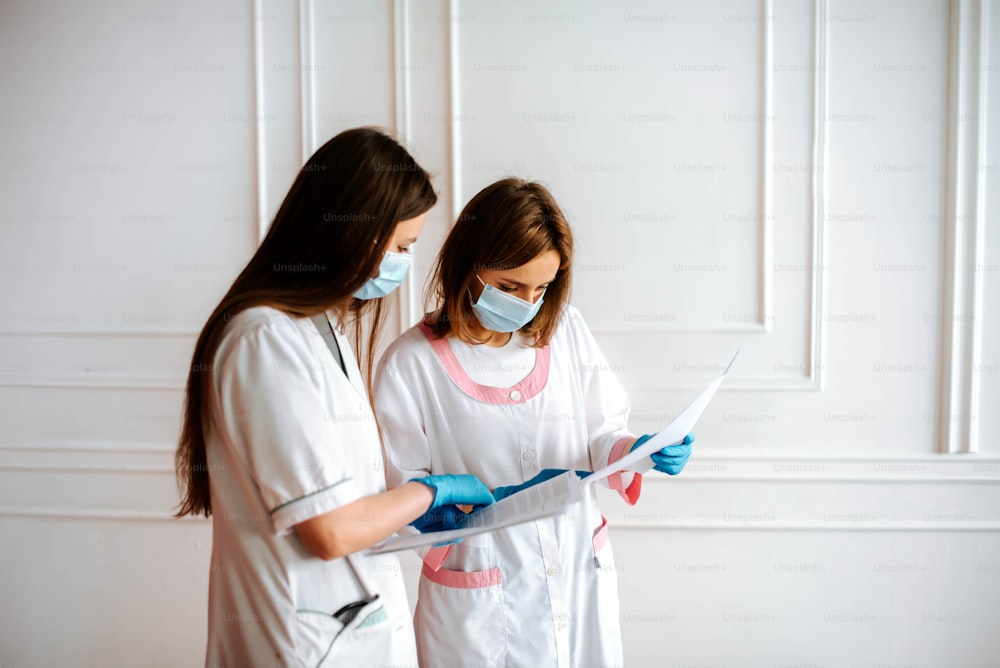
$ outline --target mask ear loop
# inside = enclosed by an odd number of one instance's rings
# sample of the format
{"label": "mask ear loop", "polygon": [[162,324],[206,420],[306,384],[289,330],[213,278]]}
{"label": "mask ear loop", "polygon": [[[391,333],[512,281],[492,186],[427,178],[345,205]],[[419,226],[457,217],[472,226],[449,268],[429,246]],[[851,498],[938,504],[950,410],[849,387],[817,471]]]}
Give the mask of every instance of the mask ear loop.
{"label": "mask ear loop", "polygon": [[[467,287],[467,292],[469,297],[470,305],[476,305],[478,302],[478,300],[473,298],[470,287]],[[478,274],[474,274],[481,284],[482,283],[484,291],[488,284],[485,283]]]}

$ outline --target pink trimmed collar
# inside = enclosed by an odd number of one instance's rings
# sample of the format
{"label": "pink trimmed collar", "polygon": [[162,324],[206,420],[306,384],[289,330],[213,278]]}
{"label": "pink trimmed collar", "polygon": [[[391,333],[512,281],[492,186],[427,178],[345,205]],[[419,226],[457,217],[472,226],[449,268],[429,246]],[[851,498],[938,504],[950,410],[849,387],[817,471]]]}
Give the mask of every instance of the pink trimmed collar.
{"label": "pink trimmed collar", "polygon": [[547,384],[550,362],[550,346],[536,349],[535,365],[527,377],[511,387],[504,388],[482,385],[472,380],[462,367],[448,343],[447,338],[436,338],[427,322],[420,322],[419,327],[431,345],[435,353],[445,368],[452,381],[470,397],[485,403],[502,405],[523,403],[540,393]]}

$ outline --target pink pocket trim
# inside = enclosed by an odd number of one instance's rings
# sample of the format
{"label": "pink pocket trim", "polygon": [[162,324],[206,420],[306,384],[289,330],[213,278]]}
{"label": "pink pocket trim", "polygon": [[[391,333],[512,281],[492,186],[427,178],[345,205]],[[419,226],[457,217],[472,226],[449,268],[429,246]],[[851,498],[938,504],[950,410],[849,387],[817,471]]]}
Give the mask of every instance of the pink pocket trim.
{"label": "pink pocket trim", "polygon": [[602,523],[600,527],[594,531],[593,538],[593,547],[595,554],[603,548],[607,542],[609,529],[606,517],[602,516]]}
{"label": "pink pocket trim", "polygon": [[433,547],[428,551],[423,560],[424,565],[437,572],[441,567],[452,549],[453,545],[449,544],[443,546]]}
{"label": "pink pocket trim", "polygon": [[501,569],[497,567],[481,571],[469,572],[464,572],[445,569],[434,570],[424,564],[422,571],[422,575],[431,581],[446,587],[465,589],[477,589],[500,585],[502,581]]}

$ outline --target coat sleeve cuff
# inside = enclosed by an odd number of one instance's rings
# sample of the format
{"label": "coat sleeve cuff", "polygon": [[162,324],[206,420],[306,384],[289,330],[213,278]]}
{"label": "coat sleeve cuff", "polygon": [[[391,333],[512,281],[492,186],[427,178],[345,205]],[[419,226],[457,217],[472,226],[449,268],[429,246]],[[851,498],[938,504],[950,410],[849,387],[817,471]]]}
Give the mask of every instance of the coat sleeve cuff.
{"label": "coat sleeve cuff", "polygon": [[272,510],[270,514],[275,534],[280,535],[285,535],[291,532],[296,524],[313,518],[359,499],[361,494],[352,478],[346,478],[333,484],[294,500],[283,503]]}
{"label": "coat sleeve cuff", "polygon": [[[641,493],[642,476],[640,473],[618,472],[608,476],[608,486],[619,493],[629,506],[635,505]],[[637,438],[633,437],[626,437],[619,439],[612,447],[608,459],[609,465],[620,459],[630,451]],[[623,477],[631,475],[631,479],[627,485],[624,484]]]}

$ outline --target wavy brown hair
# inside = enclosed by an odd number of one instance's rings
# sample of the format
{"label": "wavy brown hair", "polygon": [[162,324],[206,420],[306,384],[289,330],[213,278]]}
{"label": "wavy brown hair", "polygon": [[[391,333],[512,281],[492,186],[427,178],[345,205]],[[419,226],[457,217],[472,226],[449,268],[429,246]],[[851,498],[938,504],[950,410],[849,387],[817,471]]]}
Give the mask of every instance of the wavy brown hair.
{"label": "wavy brown hair", "polygon": [[558,273],[546,290],[543,303],[537,315],[520,330],[537,348],[547,345],[556,328],[570,293],[573,241],[569,224],[550,192],[541,184],[514,178],[505,178],[484,188],[466,205],[439,252],[428,290],[428,301],[432,299],[437,303],[428,321],[434,334],[439,337],[453,335],[470,344],[485,343],[475,336],[471,323],[479,324],[470,300],[470,290],[479,271],[516,268],[551,250],[557,251],[561,259]]}
{"label": "wavy brown hair", "polygon": [[[385,318],[384,299],[358,300],[351,295],[376,273],[398,223],[428,211],[438,200],[427,173],[397,141],[375,128],[355,128],[338,134],[316,151],[303,166],[280,207],[262,243],[212,313],[197,339],[187,380],[182,429],[174,462],[183,497],[175,516],[212,514],[206,448],[212,420],[214,359],[228,322],[241,311],[258,306],[269,306],[297,318],[311,317],[326,311],[336,312],[339,322],[348,326],[358,347],[365,338],[365,370],[369,391],[376,344]],[[371,312],[373,321],[365,323],[360,316]]]}

